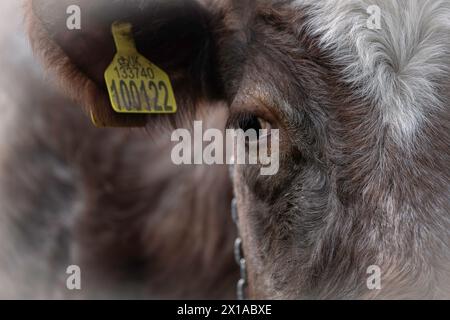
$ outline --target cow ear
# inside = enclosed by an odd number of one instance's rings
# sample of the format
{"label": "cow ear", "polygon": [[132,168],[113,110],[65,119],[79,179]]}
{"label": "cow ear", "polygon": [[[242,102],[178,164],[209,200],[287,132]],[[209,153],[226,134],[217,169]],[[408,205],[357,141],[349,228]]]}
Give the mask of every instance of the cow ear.
{"label": "cow ear", "polygon": [[[184,118],[185,112],[191,112],[197,101],[205,99],[217,99],[221,91],[215,66],[215,48],[213,32],[215,19],[212,13],[195,1],[183,0],[55,0],[26,0],[26,11],[29,36],[34,50],[42,59],[46,67],[56,74],[64,90],[85,108],[99,126],[145,126],[150,119],[172,117],[171,124],[176,119]],[[105,71],[114,59],[116,48],[110,27],[117,21],[131,23],[134,39],[138,52],[168,74],[172,85],[179,108],[175,116],[116,113],[111,105],[104,76]]]}

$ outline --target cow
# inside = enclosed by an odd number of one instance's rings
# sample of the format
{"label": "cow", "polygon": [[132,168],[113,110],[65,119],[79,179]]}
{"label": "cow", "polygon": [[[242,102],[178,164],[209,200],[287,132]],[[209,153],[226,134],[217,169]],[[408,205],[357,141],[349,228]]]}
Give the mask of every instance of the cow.
{"label": "cow", "polygon": [[[450,1],[444,0],[222,0],[218,1],[106,0],[29,0],[26,4],[28,31],[34,50],[68,96],[84,107],[87,114],[94,114],[99,124],[126,127],[144,127],[152,135],[185,125],[191,120],[206,117],[198,113],[224,111],[216,126],[246,129],[269,128],[279,130],[279,172],[270,176],[259,175],[259,165],[237,165],[232,168],[232,182],[237,201],[238,220],[246,264],[248,297],[262,299],[362,299],[425,298],[442,299],[450,297],[450,73]],[[224,241],[234,237],[232,227],[221,220],[230,208],[231,193],[225,171],[212,168],[202,176],[188,175],[190,187],[199,188],[192,208],[204,213],[190,217],[188,209],[174,208],[185,213],[158,227],[158,218],[154,219],[153,232],[142,233],[142,228],[151,228],[149,219],[144,227],[141,213],[152,211],[152,205],[161,195],[152,190],[168,190],[169,179],[160,177],[159,159],[140,161],[147,156],[134,145],[137,138],[131,138],[126,146],[113,150],[118,134],[112,129],[85,129],[95,142],[98,135],[104,135],[87,174],[81,177],[85,184],[82,194],[90,206],[77,230],[85,240],[80,253],[88,270],[104,265],[125,278],[131,271],[144,285],[153,267],[163,273],[172,266],[183,269],[183,262],[176,262],[184,247],[171,246],[176,240],[155,245],[166,228],[189,249],[204,255],[204,264],[211,267],[194,280],[210,284],[222,274],[234,275],[227,267]],[[133,36],[140,53],[167,72],[171,80],[178,105],[178,113],[170,115],[116,114],[111,107],[103,74],[116,54],[110,26],[116,21],[127,21],[133,25]],[[68,5],[77,5],[81,10],[81,30],[66,29]],[[217,231],[215,244],[184,239],[184,233],[199,235]],[[174,184],[180,185],[181,173],[172,168]],[[371,286],[372,269],[379,275],[379,285]],[[150,190],[141,172],[156,185]],[[167,204],[158,209],[167,214],[171,206]],[[148,261],[159,254],[166,259]],[[166,287],[167,276],[157,287]],[[178,200],[184,196],[179,193],[172,196]],[[216,221],[204,221],[216,214]]]}

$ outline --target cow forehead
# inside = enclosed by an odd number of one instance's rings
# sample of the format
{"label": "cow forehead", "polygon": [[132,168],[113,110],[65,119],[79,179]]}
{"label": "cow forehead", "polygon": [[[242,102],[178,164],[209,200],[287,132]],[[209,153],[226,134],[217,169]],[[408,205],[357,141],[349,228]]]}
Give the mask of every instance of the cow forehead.
{"label": "cow forehead", "polygon": [[[446,0],[439,1],[405,0],[388,1],[380,0],[343,0],[337,1],[325,0],[321,1],[297,0],[292,3],[293,10],[301,10],[309,5],[310,16],[309,27],[320,39],[320,46],[331,51],[333,59],[346,67],[341,77],[355,88],[359,88],[359,95],[369,97],[382,113],[384,122],[390,125],[399,142],[403,142],[413,136],[420,127],[429,109],[444,109],[442,93],[441,88],[448,86],[450,59],[450,20],[446,17],[450,16],[450,1]],[[378,10],[380,24],[377,29],[370,26],[370,18],[374,8]]]}
{"label": "cow forehead", "polygon": [[[340,78],[356,91],[355,95],[363,97],[378,109],[382,115],[384,124],[388,126],[399,143],[405,143],[413,137],[427,120],[426,116],[430,110],[436,112],[446,112],[446,102],[448,98],[443,92],[448,86],[450,67],[450,20],[446,17],[450,16],[450,0],[398,0],[394,1],[374,0],[324,0],[320,1],[308,0],[289,1],[244,1],[238,6],[232,1],[234,7],[228,11],[226,21],[233,35],[228,43],[228,51],[236,55],[228,60],[242,73],[239,65],[252,58],[246,49],[251,42],[255,25],[260,17],[273,13],[291,27],[289,31],[299,38],[303,38],[305,33],[318,40],[319,49],[326,52],[332,62],[337,65],[343,66]],[[369,24],[373,8],[379,8],[380,28],[371,28]],[[240,82],[238,73],[232,75],[237,79],[235,86]],[[276,34],[272,33],[269,41],[276,40]],[[303,44],[299,40],[298,47]],[[268,48],[261,46],[263,51]]]}
{"label": "cow forehead", "polygon": [[246,6],[229,7],[225,19],[225,32],[219,35],[221,38],[219,52],[222,72],[224,76],[227,96],[233,99],[241,89],[241,94],[247,95],[250,93],[259,97],[263,96],[265,100],[277,100],[277,95],[287,95],[286,88],[295,81],[295,70],[289,68],[294,62],[307,57],[308,53],[295,32],[295,26],[298,22],[291,19],[301,20],[302,15],[296,15],[294,10],[287,6],[291,1],[259,1],[242,15],[241,10]]}

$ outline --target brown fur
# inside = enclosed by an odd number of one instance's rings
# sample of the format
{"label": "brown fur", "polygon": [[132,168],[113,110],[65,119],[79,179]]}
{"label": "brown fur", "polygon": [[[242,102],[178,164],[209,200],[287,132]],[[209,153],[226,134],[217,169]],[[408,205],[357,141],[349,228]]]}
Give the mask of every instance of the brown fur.
{"label": "brown fur", "polygon": [[[201,35],[193,46],[185,48],[189,54],[180,57],[157,49],[147,51],[146,43],[158,42],[158,30],[170,30],[141,18],[150,14],[153,3],[148,2],[136,13],[142,51],[166,68],[175,81],[180,100],[188,113],[195,116],[195,108],[200,100],[209,103],[218,99],[227,103],[230,111],[229,126],[242,127],[248,117],[261,117],[281,131],[281,164],[279,174],[269,177],[260,177],[255,166],[237,166],[235,173],[235,183],[246,255],[249,265],[250,291],[253,297],[298,298],[442,298],[450,295],[450,276],[448,268],[450,259],[449,218],[449,189],[450,137],[448,108],[432,110],[410,145],[399,145],[389,125],[381,121],[380,111],[369,98],[357,96],[356,89],[342,80],[344,67],[330,58],[330,53],[319,46],[316,37],[306,27],[309,20],[308,7],[293,12],[289,1],[220,1],[201,8],[194,2],[187,2],[189,10],[176,11],[182,3],[176,1],[171,13],[183,22],[190,21],[195,34]],[[36,50],[43,51],[46,62],[63,61],[64,67],[56,71],[67,81],[72,92],[78,92],[79,75],[97,80],[95,92],[82,91],[83,102],[91,108],[107,108],[98,95],[102,86],[99,73],[83,62],[63,36],[53,33],[55,25],[46,24],[46,33],[31,34]],[[371,265],[378,265],[383,269],[384,285],[382,291],[371,291],[366,287],[367,267]],[[51,35],[71,58],[50,56],[46,49],[52,48]],[[168,11],[162,10],[160,19],[175,30],[183,24],[172,20]],[[448,104],[448,79],[442,79],[439,97]],[[70,69],[78,62],[81,73],[73,74]],[[87,195],[95,194],[99,187],[94,186]],[[121,190],[123,181],[112,179]],[[148,126],[151,131],[155,123],[149,120]],[[114,209],[123,204],[112,201]],[[46,21],[45,12],[41,12],[41,21]],[[32,16],[31,25],[38,23]],[[102,63],[108,63],[109,53]],[[124,251],[145,249],[136,247]],[[177,225],[169,223],[171,229]]]}

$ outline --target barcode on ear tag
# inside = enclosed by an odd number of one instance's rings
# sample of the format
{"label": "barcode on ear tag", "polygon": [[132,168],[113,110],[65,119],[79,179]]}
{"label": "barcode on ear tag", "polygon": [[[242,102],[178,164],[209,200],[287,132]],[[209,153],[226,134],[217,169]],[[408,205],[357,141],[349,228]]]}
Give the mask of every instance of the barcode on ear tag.
{"label": "barcode on ear tag", "polygon": [[135,43],[132,33],[132,25],[128,23],[115,22],[112,26],[112,32],[116,46],[117,52],[112,62],[105,72],[105,79],[109,94],[112,107],[117,113],[152,114],[167,114],[176,113],[177,107],[174,92],[168,75],[162,70],[148,60],[138,52]]}

